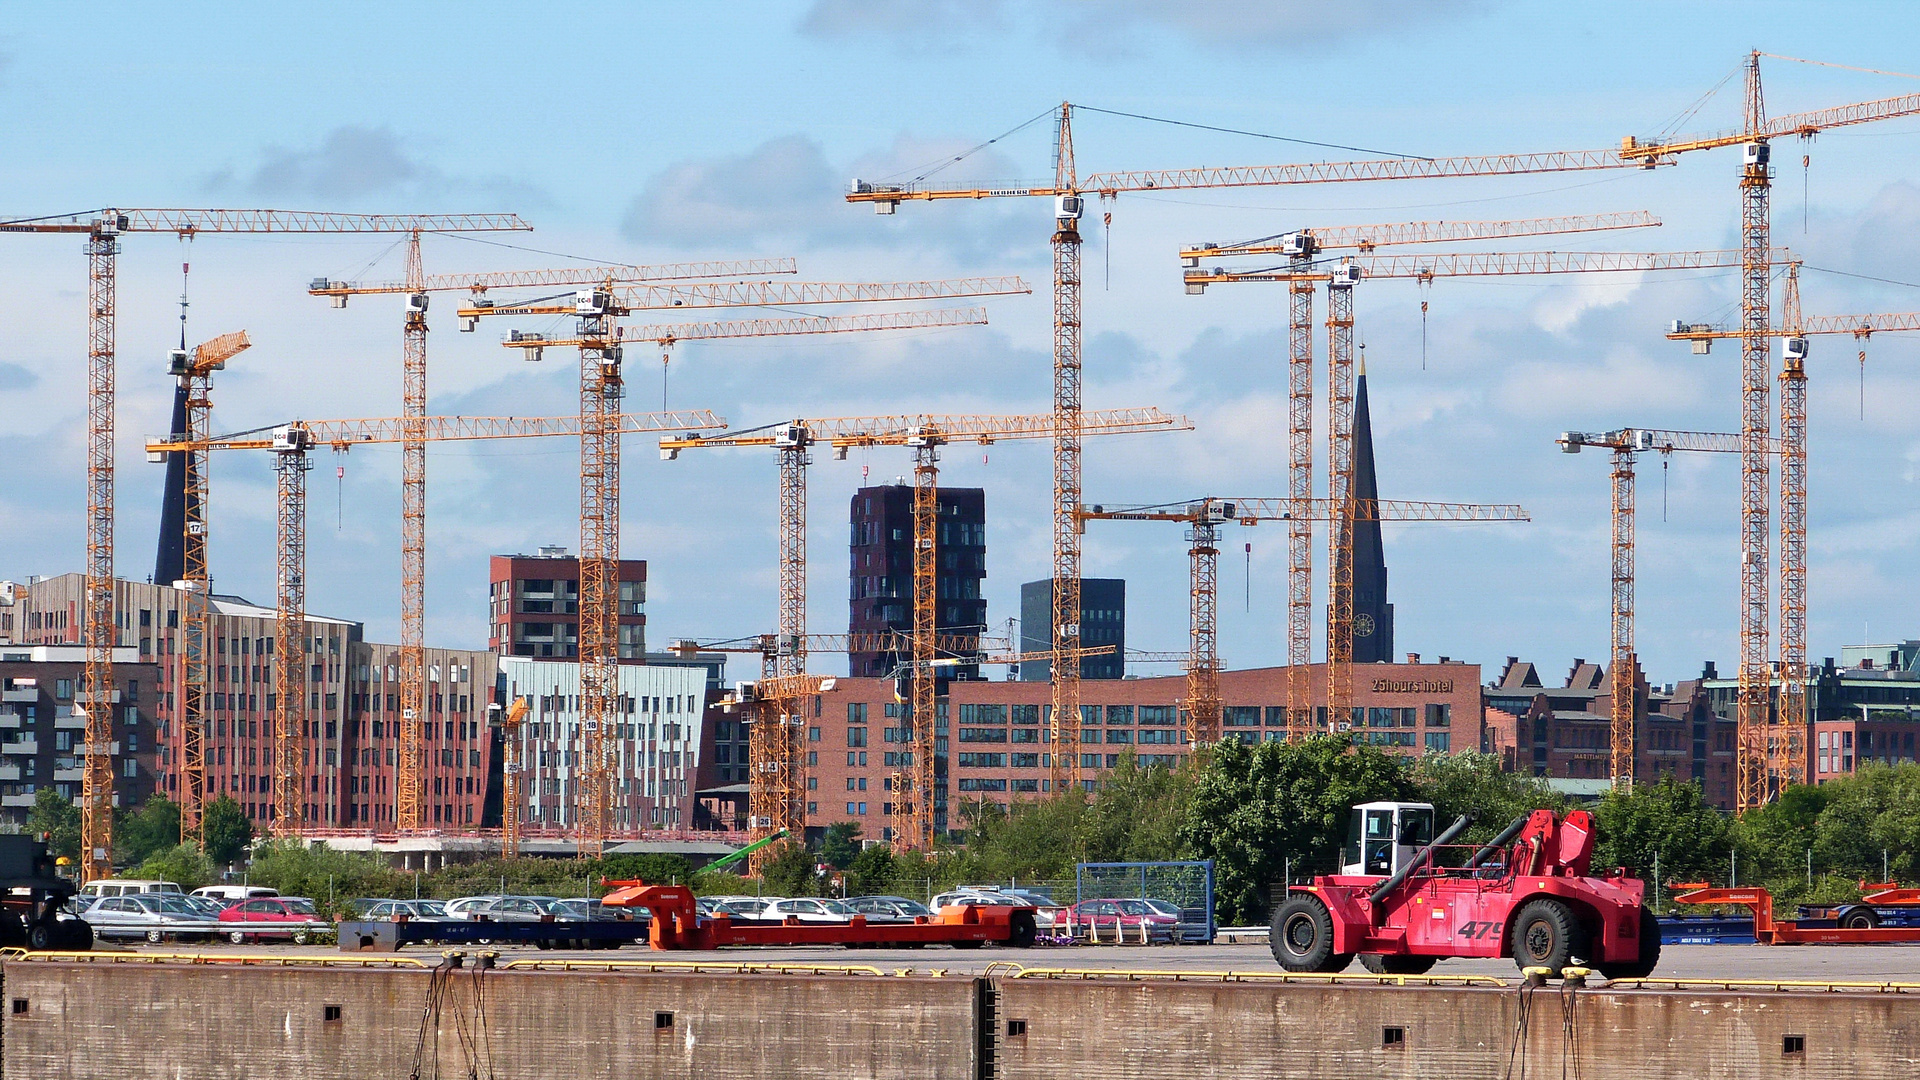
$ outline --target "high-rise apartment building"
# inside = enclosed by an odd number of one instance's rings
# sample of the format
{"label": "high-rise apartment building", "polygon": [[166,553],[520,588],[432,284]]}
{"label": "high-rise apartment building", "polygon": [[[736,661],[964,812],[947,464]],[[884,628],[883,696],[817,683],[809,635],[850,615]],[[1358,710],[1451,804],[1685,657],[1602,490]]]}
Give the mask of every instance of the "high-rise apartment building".
{"label": "high-rise apartment building", "polygon": [[[579,561],[563,547],[544,546],[537,555],[493,555],[490,564],[490,647],[497,655],[550,659],[578,658]],[[645,603],[647,565],[644,560],[619,561],[618,656],[623,663],[645,663]]]}
{"label": "high-rise apartment building", "polygon": [[[1081,679],[1123,679],[1125,672],[1125,624],[1126,592],[1124,579],[1081,579],[1081,647],[1113,645],[1113,652],[1106,655],[1081,658]],[[1021,590],[1020,651],[1029,653],[1049,651],[1052,647],[1053,581],[1049,579],[1024,583]],[[1029,660],[1020,664],[1019,681],[1049,681],[1052,675],[1050,660]]]}
{"label": "high-rise apartment building", "polygon": [[[855,634],[910,630],[912,626],[913,554],[913,488],[904,482],[856,490],[851,502],[850,630]],[[937,631],[967,633],[985,630],[986,604],[983,591],[986,553],[984,491],[979,488],[941,488],[936,491],[938,523],[935,536],[936,586],[935,622]],[[905,657],[896,652],[869,651],[849,653],[850,673],[857,677],[886,677]],[[978,677],[978,665],[956,670],[956,677]]]}

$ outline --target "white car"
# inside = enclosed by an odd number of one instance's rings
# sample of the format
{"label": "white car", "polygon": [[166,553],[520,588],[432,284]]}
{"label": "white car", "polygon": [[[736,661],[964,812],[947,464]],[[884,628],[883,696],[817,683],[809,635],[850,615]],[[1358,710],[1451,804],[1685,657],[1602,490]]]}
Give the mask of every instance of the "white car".
{"label": "white car", "polygon": [[504,897],[497,894],[458,898],[445,904],[445,913],[449,919],[473,920],[475,915]]}
{"label": "white car", "polygon": [[856,913],[851,907],[837,900],[812,898],[779,899],[764,910],[762,918],[783,920],[794,919],[804,923],[848,924]]}

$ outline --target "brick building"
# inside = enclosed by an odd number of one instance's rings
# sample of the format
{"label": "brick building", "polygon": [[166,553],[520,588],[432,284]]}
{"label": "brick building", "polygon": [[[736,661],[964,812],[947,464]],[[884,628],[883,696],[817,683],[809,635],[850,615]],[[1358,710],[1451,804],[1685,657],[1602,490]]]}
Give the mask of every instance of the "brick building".
{"label": "brick building", "polygon": [[[1611,779],[1611,676],[1601,666],[1576,658],[1559,686],[1544,686],[1535,665],[1510,656],[1500,676],[1485,687],[1486,718],[1484,750],[1500,756],[1503,769],[1562,782],[1582,793],[1594,792]],[[1635,777],[1648,782],[1666,775],[1701,784],[1707,802],[1730,809],[1736,798],[1734,723],[1726,717],[1715,715],[1701,679],[1658,688],[1650,687],[1637,667],[1634,671],[1636,711]],[[1713,677],[1711,664],[1704,676]]]}
{"label": "brick building", "polygon": [[[0,646],[0,822],[24,826],[39,790],[50,787],[74,802],[81,797],[87,715],[74,706],[81,684],[86,650],[76,646]],[[154,791],[158,761],[154,706],[159,694],[157,664],[141,661],[133,648],[115,649],[113,718],[111,744],[115,806],[136,807]]]}
{"label": "brick building", "polygon": [[[536,555],[494,555],[490,561],[490,649],[499,655],[559,659],[578,657],[579,560],[562,547],[546,546]],[[645,560],[619,560],[618,657],[623,663],[645,663],[645,613],[647,566]]]}
{"label": "brick building", "polygon": [[[855,634],[911,630],[912,622],[913,556],[913,487],[903,483],[857,489],[850,502],[850,549],[849,630]],[[938,488],[937,496],[935,625],[941,631],[981,631],[986,625],[986,603],[983,590],[986,552],[984,490],[979,488]],[[897,653],[861,652],[849,654],[849,672],[856,677],[885,677],[903,658]],[[958,678],[978,678],[978,665],[956,668]]]}
{"label": "brick building", "polygon": [[[487,705],[495,700],[495,684],[502,660],[489,651],[427,648],[424,657],[426,684],[421,730],[421,827],[463,832],[499,823],[486,816],[489,779],[498,776],[500,763],[497,740],[487,726]],[[398,761],[403,728],[399,691],[400,649],[398,645],[355,642],[349,651],[346,723],[338,745],[341,794],[334,818],[345,828],[393,829],[396,823]],[[323,747],[324,768],[333,769],[334,746]]]}
{"label": "brick building", "polygon": [[[1810,673],[1806,694],[1811,727],[1807,743],[1808,779],[1816,783],[1851,774],[1868,763],[1893,764],[1916,761],[1916,743],[1920,741],[1920,640],[1888,644],[1844,647],[1840,663],[1829,657]],[[1737,704],[1737,680],[1710,678],[1705,684],[1714,711],[1731,717]],[[1776,694],[1779,686],[1777,675],[1772,686]]]}
{"label": "brick building", "polygon": [[[1050,793],[1049,684],[955,680],[941,703],[936,725],[935,828],[948,830],[952,803],[1007,802]],[[807,810],[810,829],[845,821],[859,822],[866,838],[890,838],[892,776],[905,767],[906,732],[891,680],[849,678],[812,700],[807,710]],[[1475,748],[1481,743],[1482,709],[1478,665],[1450,662],[1373,665],[1355,670],[1355,712],[1347,729],[1359,739],[1400,757]],[[1145,764],[1175,764],[1188,752],[1179,702],[1187,694],[1184,677],[1092,681],[1082,685],[1082,768],[1093,774],[1116,766],[1122,753],[1132,749]],[[1222,672],[1225,735],[1247,741],[1285,738],[1287,668],[1265,668]],[[1323,669],[1314,666],[1312,696],[1323,696]]]}

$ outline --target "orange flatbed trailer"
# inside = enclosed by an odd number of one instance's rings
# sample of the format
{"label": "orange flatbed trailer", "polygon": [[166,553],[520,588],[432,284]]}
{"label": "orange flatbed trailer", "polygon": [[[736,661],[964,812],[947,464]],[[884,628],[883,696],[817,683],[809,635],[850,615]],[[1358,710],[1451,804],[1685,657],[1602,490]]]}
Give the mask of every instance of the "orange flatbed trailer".
{"label": "orange flatbed trailer", "polygon": [[[1773,898],[1768,890],[1758,887],[1714,887],[1705,883],[1685,883],[1672,886],[1675,890],[1684,890],[1673,898],[1676,903],[1703,905],[1736,905],[1748,907],[1754,914],[1755,941],[1766,945],[1825,944],[1920,943],[1920,927],[1883,927],[1803,926],[1795,920],[1776,920],[1773,916]],[[1863,898],[1863,903],[1895,905],[1920,902],[1920,890],[1888,887]],[[1893,896],[1890,900],[1876,899],[1881,896]]]}
{"label": "orange flatbed trailer", "polygon": [[777,924],[736,925],[726,916],[706,917],[699,913],[692,891],[684,886],[649,885],[639,881],[608,881],[611,891],[602,898],[603,907],[647,909],[652,915],[649,942],[654,950],[709,950],[732,946],[839,945],[843,946],[948,944],[961,948],[977,948],[990,943],[1020,947],[1031,946],[1037,932],[1032,908],[991,905],[953,905],[909,923],[868,923],[864,916],[854,916],[848,924],[803,923],[793,919]]}

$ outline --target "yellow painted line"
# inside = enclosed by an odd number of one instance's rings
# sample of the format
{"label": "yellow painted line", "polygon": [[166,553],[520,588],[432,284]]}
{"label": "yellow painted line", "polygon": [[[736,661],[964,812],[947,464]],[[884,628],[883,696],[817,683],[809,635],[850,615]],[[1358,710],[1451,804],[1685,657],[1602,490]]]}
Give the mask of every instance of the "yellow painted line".
{"label": "yellow painted line", "polygon": [[1007,963],[1010,978],[1061,979],[1115,979],[1127,981],[1155,980],[1205,982],[1270,982],[1304,984],[1485,987],[1509,988],[1513,983],[1495,977],[1467,975],[1395,975],[1264,972],[1042,968],[1027,968]]}
{"label": "yellow painted line", "polygon": [[[834,965],[726,962],[654,961],[547,959],[529,958],[512,960],[496,966],[503,969],[567,971],[629,971],[740,974],[825,974],[883,976],[887,974],[877,967],[856,965]],[[900,969],[896,974],[911,974],[910,969]]]}
{"label": "yellow painted line", "polygon": [[220,965],[271,967],[388,968],[428,968],[436,965],[420,959],[404,957],[375,958],[260,954],[120,952],[116,951],[62,952],[30,952],[8,949],[3,954],[6,961],[127,964],[184,963],[209,966]]}
{"label": "yellow painted line", "polygon": [[1723,989],[1732,990],[1750,990],[1844,992],[1920,993],[1920,983],[1883,981],[1762,980],[1664,978],[1648,978],[1611,980],[1603,984],[1604,988],[1663,988],[1677,990]]}

